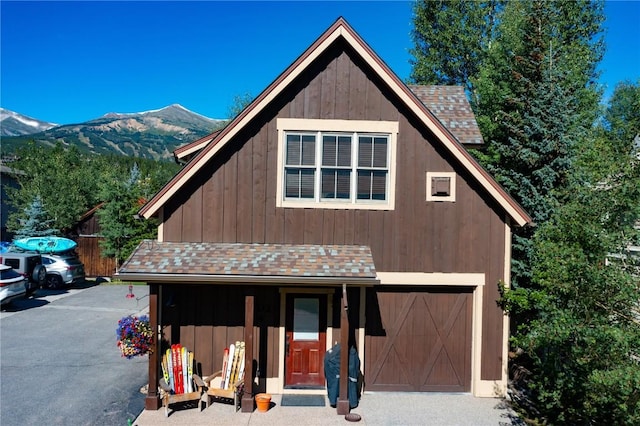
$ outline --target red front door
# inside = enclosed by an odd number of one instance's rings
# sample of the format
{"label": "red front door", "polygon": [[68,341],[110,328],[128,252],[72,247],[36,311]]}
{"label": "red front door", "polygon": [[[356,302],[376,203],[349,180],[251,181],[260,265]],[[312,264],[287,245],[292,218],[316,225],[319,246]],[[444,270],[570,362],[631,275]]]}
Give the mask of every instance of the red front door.
{"label": "red front door", "polygon": [[325,383],[323,362],[326,349],[326,328],[327,302],[326,295],[310,294],[287,294],[286,306],[285,361],[285,387],[294,388],[305,388],[323,387]]}

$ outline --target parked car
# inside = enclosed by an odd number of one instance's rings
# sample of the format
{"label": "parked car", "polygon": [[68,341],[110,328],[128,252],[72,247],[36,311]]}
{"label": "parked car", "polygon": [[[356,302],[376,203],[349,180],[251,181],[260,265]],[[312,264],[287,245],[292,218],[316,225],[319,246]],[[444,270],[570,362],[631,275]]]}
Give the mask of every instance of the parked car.
{"label": "parked car", "polygon": [[85,278],[85,270],[83,264],[75,254],[42,254],[42,262],[45,266],[46,270],[46,274],[45,287],[50,288],[60,288],[63,286],[69,286],[76,283],[84,282]]}
{"label": "parked car", "polygon": [[27,296],[33,294],[36,290],[45,284],[46,274],[46,270],[43,264],[41,255],[36,253],[8,252],[0,254],[0,263],[11,267],[27,279]]}
{"label": "parked car", "polygon": [[9,266],[0,263],[0,305],[4,306],[9,303],[14,299],[26,296],[27,292],[28,282],[26,278]]}

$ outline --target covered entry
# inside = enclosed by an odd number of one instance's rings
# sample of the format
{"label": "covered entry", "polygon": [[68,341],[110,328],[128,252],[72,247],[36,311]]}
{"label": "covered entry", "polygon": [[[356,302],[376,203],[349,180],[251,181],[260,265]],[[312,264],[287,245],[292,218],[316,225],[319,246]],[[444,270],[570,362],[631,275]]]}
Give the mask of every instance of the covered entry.
{"label": "covered entry", "polygon": [[471,390],[471,363],[473,288],[469,287],[446,288],[440,287],[414,288],[393,286],[367,289],[366,313],[367,317],[365,351],[366,390],[377,391],[456,391],[467,392]]}
{"label": "covered entry", "polygon": [[[161,330],[155,350],[149,356],[149,392],[145,404],[148,409],[158,409],[159,400],[156,392],[160,369],[159,350],[176,342],[192,349],[204,374],[220,370],[225,346],[234,341],[245,340],[245,376],[254,379],[245,383],[245,395],[242,402],[243,410],[253,410],[252,385],[255,379],[258,390],[281,394],[285,389],[324,388],[323,359],[329,341],[327,335],[333,303],[331,297],[341,285],[344,294],[339,301],[346,304],[346,287],[362,287],[378,283],[370,249],[366,246],[211,243],[193,243],[142,241],[120,270],[119,278],[134,281],[143,281],[150,284],[150,319],[153,330]],[[347,347],[349,324],[345,309],[339,308],[335,324],[340,324],[340,339]],[[345,391],[344,401],[338,401],[339,412],[342,402],[349,410]],[[284,366],[286,350],[291,362]],[[281,304],[276,303],[279,293]]]}

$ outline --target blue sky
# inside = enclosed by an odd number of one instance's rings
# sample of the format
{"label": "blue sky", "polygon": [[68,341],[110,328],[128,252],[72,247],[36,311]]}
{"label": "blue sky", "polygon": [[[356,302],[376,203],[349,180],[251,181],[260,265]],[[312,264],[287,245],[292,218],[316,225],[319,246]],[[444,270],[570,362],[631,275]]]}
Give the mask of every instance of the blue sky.
{"label": "blue sky", "polygon": [[[410,75],[410,64],[412,3],[404,1],[290,1],[230,2],[208,1],[184,2],[55,2],[5,1],[0,1],[0,61],[0,106],[37,119],[62,124],[70,124],[97,118],[109,112],[137,112],[160,108],[177,103],[193,111],[212,118],[225,118],[235,96],[249,93],[255,97],[269,84],[339,17],[343,16],[403,81]],[[602,83],[609,94],[618,81],[640,79],[640,1],[607,1],[605,6],[607,54],[600,66]]]}

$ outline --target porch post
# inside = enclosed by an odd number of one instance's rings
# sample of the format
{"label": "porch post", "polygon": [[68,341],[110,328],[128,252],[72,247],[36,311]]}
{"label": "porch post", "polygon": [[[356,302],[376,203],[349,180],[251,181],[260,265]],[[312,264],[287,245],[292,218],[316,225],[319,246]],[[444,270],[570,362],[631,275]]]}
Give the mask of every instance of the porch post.
{"label": "porch post", "polygon": [[348,396],[348,364],[349,348],[348,344],[349,330],[348,307],[346,284],[343,284],[342,295],[342,303],[340,329],[340,365],[339,388],[339,395],[337,403],[337,415],[345,415],[349,413],[350,407]]}
{"label": "porch post", "polygon": [[159,363],[158,355],[160,348],[159,344],[160,340],[158,320],[158,294],[159,284],[150,284],[149,293],[149,319],[150,325],[155,335],[154,344],[152,351],[149,355],[148,369],[149,383],[147,395],[145,401],[145,409],[150,410],[158,410],[160,407],[160,398],[158,392],[159,379],[158,375]]}
{"label": "porch post", "polygon": [[253,342],[254,320],[254,295],[245,295],[245,313],[244,336],[245,345],[244,360],[245,365],[244,382],[244,391],[241,402],[241,412],[245,413],[249,413],[253,412],[254,408],[253,392],[252,388],[253,382],[253,373],[252,369],[253,365]]}

